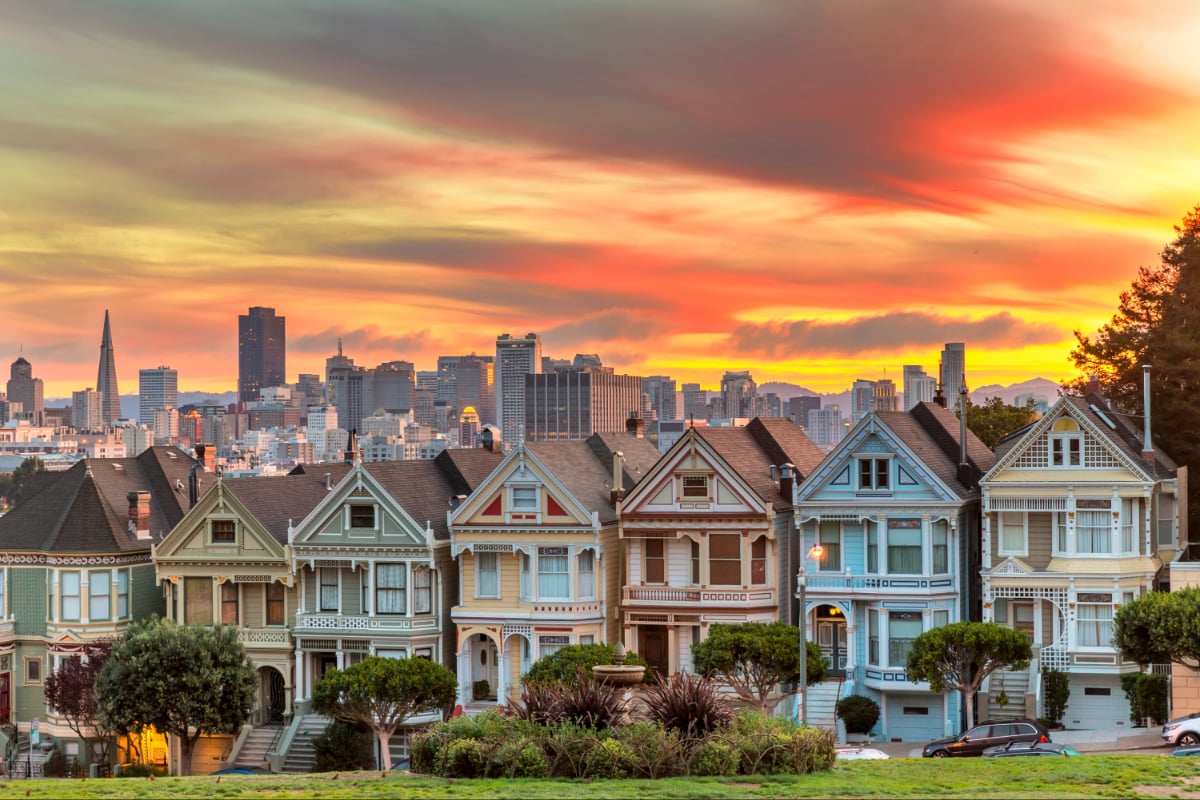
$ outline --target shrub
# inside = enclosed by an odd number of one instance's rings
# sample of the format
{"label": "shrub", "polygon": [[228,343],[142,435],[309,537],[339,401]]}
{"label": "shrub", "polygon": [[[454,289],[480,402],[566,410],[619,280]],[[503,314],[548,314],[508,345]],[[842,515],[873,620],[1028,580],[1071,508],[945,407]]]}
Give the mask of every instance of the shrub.
{"label": "shrub", "polygon": [[592,748],[587,757],[585,768],[586,775],[590,778],[611,779],[617,779],[629,777],[635,769],[635,755],[628,745],[616,739],[608,738],[600,740],[598,746]]}
{"label": "shrub", "polygon": [[668,730],[659,723],[651,721],[640,721],[615,731],[615,736],[629,747],[635,755],[634,777],[655,779],[664,777],[685,774],[687,747],[678,730]]}
{"label": "shrub", "polygon": [[656,678],[655,685],[645,691],[642,698],[648,719],[661,723],[666,729],[678,731],[683,739],[700,739],[717,730],[727,728],[732,720],[732,712],[726,700],[719,695],[713,682],[700,676],[682,673],[672,676],[668,679]]}
{"label": "shrub", "polygon": [[49,751],[43,763],[43,774],[47,777],[63,777],[66,770],[67,763],[65,754],[57,748]]}
{"label": "shrub", "polygon": [[1149,718],[1152,724],[1161,724],[1167,720],[1167,701],[1169,690],[1168,676],[1146,673],[1134,673],[1121,676],[1121,685],[1130,704],[1130,719],[1139,726],[1145,718]]}
{"label": "shrub", "polygon": [[119,773],[116,777],[127,778],[145,778],[153,776],[158,777],[164,777],[168,774],[166,768],[140,763],[121,765]]}
{"label": "shrub", "polygon": [[325,731],[312,739],[312,744],[315,756],[314,771],[319,772],[342,770],[366,770],[375,768],[374,738],[368,729],[363,726],[335,720],[326,727]]}
{"label": "shrub", "polygon": [[877,703],[868,697],[856,694],[847,696],[837,701],[835,708],[837,717],[843,721],[848,733],[865,734],[869,733],[880,718],[880,709]]}
{"label": "shrub", "polygon": [[522,735],[518,738],[505,740],[492,756],[492,768],[489,772],[493,775],[510,778],[544,778],[550,775],[550,764],[540,743]]}
{"label": "shrub", "polygon": [[1044,692],[1044,710],[1049,722],[1048,728],[1060,727],[1067,708],[1070,694],[1069,683],[1069,675],[1065,671],[1054,669],[1043,670],[1042,676]]}
{"label": "shrub", "polygon": [[438,774],[444,777],[467,778],[484,777],[486,763],[480,741],[476,739],[461,738],[450,741],[442,750],[439,756]]}
{"label": "shrub", "polygon": [[541,683],[523,682],[520,702],[509,702],[508,710],[515,717],[546,726],[553,727],[568,722],[586,728],[600,730],[619,727],[628,723],[629,711],[621,689],[596,680],[580,669],[571,685],[545,682]]}
{"label": "shrub", "polygon": [[545,726],[556,726],[561,720],[559,685],[551,682],[534,683],[526,681],[522,683],[520,700],[516,702],[510,698],[506,704],[506,713],[519,719]]}
{"label": "shrub", "polygon": [[743,774],[800,774],[831,769],[836,757],[834,736],[829,731],[798,726],[793,720],[768,716],[758,711],[737,713],[729,740],[739,751],[741,756],[741,770]]}
{"label": "shrub", "polygon": [[475,681],[472,685],[473,693],[473,699],[478,700],[482,700],[488,698],[490,695],[490,683],[486,680]]}
{"label": "shrub", "polygon": [[[603,644],[589,644],[564,646],[554,653],[536,661],[521,680],[533,683],[568,683],[574,679],[581,668],[590,676],[592,666],[613,664],[613,653],[615,645]],[[628,652],[624,663],[628,665],[647,666],[646,662],[634,653]],[[650,670],[647,670],[646,679],[650,679]]]}
{"label": "shrub", "polygon": [[600,745],[601,735],[592,730],[588,730],[568,722],[546,729],[543,744],[549,763],[550,777],[575,778],[586,777],[587,767],[592,750]]}
{"label": "shrub", "polygon": [[477,715],[457,717],[434,725],[412,736],[410,744],[410,761],[413,771],[429,774],[446,774],[442,771],[473,768],[456,760],[465,755],[460,751],[451,756],[447,751],[452,742],[467,740],[479,742],[480,767],[486,772],[491,761],[490,753],[506,741],[526,735],[524,725],[521,721],[504,717],[498,710],[489,709]]}
{"label": "shrub", "polygon": [[688,766],[688,774],[694,776],[718,776],[725,777],[738,775],[741,759],[741,753],[739,749],[728,742],[720,741],[714,738],[709,738],[701,743],[692,754]]}

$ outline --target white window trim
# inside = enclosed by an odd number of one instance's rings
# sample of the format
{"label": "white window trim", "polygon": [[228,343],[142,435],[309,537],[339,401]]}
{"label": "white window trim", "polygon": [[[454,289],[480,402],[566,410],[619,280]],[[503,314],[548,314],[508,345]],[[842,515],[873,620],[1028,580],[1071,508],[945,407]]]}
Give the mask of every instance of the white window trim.
{"label": "white window trim", "polygon": [[[1081,431],[1075,431],[1053,432],[1049,434],[1047,450],[1048,466],[1055,469],[1061,469],[1077,467],[1083,467],[1084,457],[1083,453],[1084,447],[1083,435]],[[1070,448],[1069,444],[1071,440],[1079,441],[1079,463],[1070,463]],[[1055,445],[1061,443],[1064,464],[1054,464]]]}
{"label": "white window trim", "polygon": [[[345,505],[344,529],[350,534],[367,533],[374,533],[379,531],[381,526],[380,523],[381,515],[378,503],[369,503],[348,501]],[[373,523],[371,527],[351,527],[351,507],[371,507],[373,516]]]}
{"label": "white window trim", "polygon": [[[1028,513],[1017,511],[999,511],[996,518],[997,553],[1002,556],[1010,556],[1027,557],[1029,545],[1029,520]],[[1006,514],[1019,515],[1022,521],[1022,547],[1018,550],[1004,549],[1004,518]]]}
{"label": "white window trim", "polygon": [[[894,491],[892,462],[893,458],[891,454],[882,453],[880,454],[855,456],[856,465],[858,473],[855,491],[861,493],[874,493],[889,494]],[[882,488],[876,485],[876,477],[875,464],[878,460],[887,462],[887,468],[888,485]],[[870,464],[871,485],[867,487],[862,486],[863,467],[866,462]]]}
{"label": "white window trim", "polygon": [[[509,508],[510,512],[526,513],[536,513],[540,512],[539,492],[537,484],[529,484],[525,485],[509,485]],[[533,493],[533,503],[529,506],[521,506],[517,504],[517,489],[524,490],[531,490]]]}
{"label": "white window trim", "polygon": [[[499,553],[488,552],[490,553],[478,553],[474,554],[474,595],[475,599],[499,599],[502,593],[502,567],[500,555]],[[496,576],[496,592],[494,595],[481,593],[481,580],[480,557],[486,555],[494,557],[496,566],[495,572]]]}
{"label": "white window trim", "polygon": [[839,573],[843,570],[845,559],[845,547],[846,539],[845,524],[840,521],[828,520],[824,522],[817,520],[815,534],[816,543],[823,546],[821,536],[821,525],[826,524],[836,524],[838,528],[838,541],[839,563],[835,566],[827,566],[829,558],[823,557],[817,561],[816,571],[823,572]]}
{"label": "white window trim", "polygon": [[1111,603],[1077,603],[1074,625],[1075,648],[1077,651],[1110,653],[1116,650],[1111,644],[1104,645],[1081,645],[1080,624],[1086,622],[1093,623],[1099,620],[1083,620],[1079,614],[1083,607],[1109,607],[1110,615],[1107,620],[1102,620],[1109,624],[1110,634],[1115,631],[1115,621],[1116,611]]}

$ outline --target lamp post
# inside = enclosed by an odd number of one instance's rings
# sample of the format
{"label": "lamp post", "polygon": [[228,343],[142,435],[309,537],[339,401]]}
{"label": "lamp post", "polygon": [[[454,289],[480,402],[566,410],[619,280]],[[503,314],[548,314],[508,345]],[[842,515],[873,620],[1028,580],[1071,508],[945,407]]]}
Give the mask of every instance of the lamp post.
{"label": "lamp post", "polygon": [[814,559],[819,563],[824,554],[824,550],[820,544],[815,544],[801,560],[797,580],[800,618],[799,623],[799,677],[798,686],[799,704],[798,711],[799,723],[804,726],[807,722],[807,629],[806,596],[807,563],[809,559]]}

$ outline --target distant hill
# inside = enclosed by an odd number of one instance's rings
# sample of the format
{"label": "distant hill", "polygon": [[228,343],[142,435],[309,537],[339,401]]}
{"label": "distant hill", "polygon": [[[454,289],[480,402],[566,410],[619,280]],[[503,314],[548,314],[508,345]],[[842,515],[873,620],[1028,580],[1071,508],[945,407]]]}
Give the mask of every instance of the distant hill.
{"label": "distant hill", "polygon": [[1029,394],[1044,396],[1051,406],[1055,403],[1059,397],[1060,383],[1040,377],[1007,386],[1002,386],[998,384],[987,385],[970,392],[972,402],[978,405],[982,404],[992,397],[999,397],[1007,404],[1012,405],[1018,395]]}
{"label": "distant hill", "polygon": [[757,391],[759,395],[773,392],[779,395],[782,400],[786,401],[796,396],[821,396],[821,393],[809,389],[799,385],[787,382],[768,382],[757,385]]}

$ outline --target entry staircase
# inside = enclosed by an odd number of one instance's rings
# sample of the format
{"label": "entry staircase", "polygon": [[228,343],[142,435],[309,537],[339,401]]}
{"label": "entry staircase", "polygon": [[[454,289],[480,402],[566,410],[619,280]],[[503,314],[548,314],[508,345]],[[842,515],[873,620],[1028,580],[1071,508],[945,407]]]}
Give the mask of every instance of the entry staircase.
{"label": "entry staircase", "polygon": [[249,732],[235,758],[233,766],[240,768],[258,769],[267,768],[267,754],[273,750],[283,730],[283,726],[279,724],[256,726]]}
{"label": "entry staircase", "polygon": [[[1018,719],[1026,717],[1025,698],[1030,686],[1030,671],[1006,671],[994,674],[990,677],[987,698],[986,716],[977,715],[978,719],[997,721]],[[1002,695],[1006,702],[1001,701]]]}
{"label": "entry staircase", "polygon": [[315,751],[313,747],[312,740],[323,733],[331,720],[321,715],[309,713],[304,715],[300,720],[296,733],[289,746],[283,764],[283,772],[294,773],[304,773],[311,772],[315,765]]}
{"label": "entry staircase", "polygon": [[[28,731],[19,731],[14,738],[8,738],[4,754],[4,773],[6,777],[13,778],[42,777],[43,773],[43,766],[47,753],[37,746],[30,751],[30,739]],[[11,727],[5,727],[4,732],[10,737],[14,732]]]}
{"label": "entry staircase", "polygon": [[807,714],[807,721],[810,726],[820,728],[828,729],[836,732],[837,728],[836,712],[835,707],[841,696],[844,681],[840,678],[832,678],[820,682],[808,687]]}

